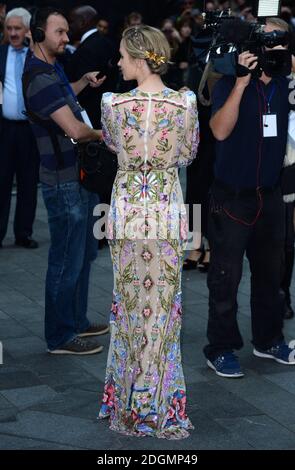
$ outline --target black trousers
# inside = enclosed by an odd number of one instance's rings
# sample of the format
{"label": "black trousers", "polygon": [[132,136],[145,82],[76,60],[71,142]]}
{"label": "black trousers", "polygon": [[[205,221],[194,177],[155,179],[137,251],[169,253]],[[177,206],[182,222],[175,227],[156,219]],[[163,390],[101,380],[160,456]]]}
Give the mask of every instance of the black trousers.
{"label": "black trousers", "polygon": [[208,213],[209,191],[214,179],[215,142],[213,135],[209,126],[209,122],[211,117],[211,109],[204,106],[198,101],[198,105],[200,129],[201,140],[198,149],[198,156],[187,168],[186,202],[189,206],[189,230],[193,232],[193,204],[201,204],[201,222],[202,234],[208,239]]}
{"label": "black trousers", "polygon": [[9,217],[11,198],[11,194],[14,175],[16,175],[17,189],[17,197],[14,221],[14,233],[16,239],[24,238],[32,235],[32,228],[35,216],[37,200],[37,189],[39,166],[39,155],[35,139],[29,124],[27,121],[13,121],[2,119],[0,135],[0,244],[6,235]]}
{"label": "black trousers", "polygon": [[293,218],[294,212],[294,202],[284,203],[285,213],[285,220],[286,234],[284,252],[284,261],[283,278],[281,284],[281,288],[285,294],[286,301],[290,304],[290,287],[292,279],[293,268],[294,262],[294,244],[295,238]]}
{"label": "black trousers", "polygon": [[254,221],[258,204],[255,192],[247,192],[235,193],[215,182],[211,191],[209,215],[209,240],[211,251],[210,267],[208,275],[209,301],[209,315],[207,335],[209,343],[204,349],[205,356],[211,360],[223,352],[242,348],[243,342],[239,329],[237,319],[238,306],[237,301],[237,293],[242,274],[243,260],[245,252],[249,261],[251,273],[251,287],[252,341],[254,346],[264,349],[271,347],[274,343],[283,339],[282,328],[283,324],[281,299],[279,294],[280,284],[282,277],[282,267],[285,230],[284,205],[280,189],[262,191],[263,208],[260,216],[254,226],[247,226],[233,220],[225,213],[224,209],[236,217],[248,222]]}

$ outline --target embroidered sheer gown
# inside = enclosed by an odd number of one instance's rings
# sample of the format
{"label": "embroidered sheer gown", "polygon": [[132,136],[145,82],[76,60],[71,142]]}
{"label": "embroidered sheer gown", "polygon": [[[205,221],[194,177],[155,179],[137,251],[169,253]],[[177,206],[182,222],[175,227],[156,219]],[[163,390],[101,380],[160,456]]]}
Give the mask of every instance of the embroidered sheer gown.
{"label": "embroidered sheer gown", "polygon": [[102,97],[102,118],[104,139],[109,148],[117,153],[119,167],[113,190],[108,222],[108,235],[114,271],[114,289],[111,313],[111,337],[102,405],[99,414],[101,418],[109,417],[111,429],[130,435],[142,436],[147,435],[171,439],[185,438],[192,426],[186,412],[186,391],[181,361],[180,336],[182,318],[181,297],[181,272],[187,232],[187,221],[178,174],[178,167],[190,164],[196,154],[199,140],[196,98],[193,92],[176,92],[167,88],[158,93],[146,93],[138,89],[122,94],[105,93]]}

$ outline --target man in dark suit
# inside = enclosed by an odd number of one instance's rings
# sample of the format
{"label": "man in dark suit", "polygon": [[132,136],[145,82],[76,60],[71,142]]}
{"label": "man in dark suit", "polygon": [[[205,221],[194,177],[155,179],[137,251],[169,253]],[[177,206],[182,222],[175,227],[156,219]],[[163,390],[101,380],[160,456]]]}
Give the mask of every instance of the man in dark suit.
{"label": "man in dark suit", "polygon": [[65,67],[67,75],[71,81],[76,81],[85,73],[95,70],[99,70],[102,75],[106,75],[106,79],[103,85],[96,89],[86,89],[81,92],[79,96],[79,101],[82,107],[86,110],[94,128],[101,129],[100,116],[100,105],[102,94],[107,91],[116,91],[116,87],[118,76],[117,63],[114,44],[110,40],[99,33],[95,26],[98,20],[98,13],[94,8],[87,6],[83,6],[73,9],[70,13],[69,19],[71,39],[80,42],[80,44]]}
{"label": "man in dark suit", "polygon": [[25,109],[22,91],[22,83],[21,79],[26,58],[30,53],[29,48],[24,46],[25,40],[28,33],[31,14],[23,8],[16,8],[9,12],[5,20],[5,27],[9,44],[0,46],[0,82],[2,86],[2,95],[0,119],[0,248],[7,231],[9,217],[13,179],[16,174],[17,188],[17,198],[14,222],[15,245],[27,248],[38,248],[38,243],[31,238],[37,202],[37,188],[39,164],[39,156],[35,139],[26,116],[24,113]]}
{"label": "man in dark suit", "polygon": [[[80,104],[87,112],[92,124],[95,129],[101,129],[101,108],[100,110],[102,94],[109,91],[116,91],[118,76],[117,62],[119,58],[116,55],[116,49],[114,45],[110,40],[99,33],[95,26],[99,17],[97,12],[93,7],[87,6],[82,6],[76,8],[71,11],[69,16],[70,34],[72,41],[76,42],[80,42],[79,46],[65,66],[66,73],[71,82],[75,82],[84,74],[91,71],[96,70],[100,71],[100,76],[106,76],[105,81],[101,87],[95,89],[88,87],[80,93],[78,99]],[[100,190],[99,193],[101,203],[109,204],[111,195]],[[100,245],[104,245],[102,241]]]}

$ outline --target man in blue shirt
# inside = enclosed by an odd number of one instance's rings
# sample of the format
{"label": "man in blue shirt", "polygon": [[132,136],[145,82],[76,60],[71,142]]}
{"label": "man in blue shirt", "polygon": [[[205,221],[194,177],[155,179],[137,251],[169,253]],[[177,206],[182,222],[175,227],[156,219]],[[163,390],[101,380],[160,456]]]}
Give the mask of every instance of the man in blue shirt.
{"label": "man in blue shirt", "polygon": [[46,280],[45,305],[45,334],[49,354],[91,354],[99,352],[103,349],[101,345],[87,337],[103,334],[109,330],[107,325],[91,324],[87,317],[87,300],[91,262],[96,258],[97,244],[93,234],[93,210],[98,202],[98,196],[85,190],[78,182],[77,159],[75,148],[71,140],[84,141],[99,140],[100,132],[89,127],[83,120],[82,112],[75,96],[87,86],[100,86],[103,80],[96,80],[97,72],[88,73],[75,83],[70,84],[56,58],[63,53],[68,42],[68,24],[62,14],[51,7],[38,10],[33,16],[31,23],[31,29],[34,46],[33,54],[26,64],[24,77],[32,75],[25,92],[28,111],[36,116],[39,120],[33,120],[32,125],[40,153],[40,178],[45,205],[48,212],[48,220],[51,239]]}
{"label": "man in blue shirt", "polygon": [[37,190],[39,163],[39,156],[35,138],[25,113],[25,109],[21,83],[21,79],[26,58],[31,54],[28,47],[24,45],[27,38],[31,16],[29,12],[23,8],[16,8],[8,12],[5,21],[5,31],[9,44],[0,45],[0,88],[2,88],[2,107],[0,104],[0,248],[7,232],[13,182],[16,176],[17,187],[16,206],[14,220],[14,226],[15,244],[24,248],[33,249],[38,247],[38,243],[31,238],[35,216],[37,200]]}
{"label": "man in blue shirt", "polygon": [[[251,72],[257,65],[257,57],[247,51],[239,55],[239,63],[247,74],[237,78],[224,77],[216,85],[213,96],[213,114],[210,125],[217,142],[216,149],[215,181],[211,190],[211,199],[209,219],[209,239],[211,250],[211,262],[208,276],[209,298],[208,344],[204,349],[208,365],[218,376],[236,378],[244,375],[234,351],[240,349],[244,344],[237,324],[237,293],[242,274],[243,259],[245,252],[249,260],[251,272],[251,307],[254,356],[271,359],[283,364],[295,365],[294,351],[285,343],[282,331],[283,321],[282,308],[279,294],[284,240],[284,213],[283,202],[279,186],[279,180],[286,149],[289,107],[288,94],[288,80],[284,77],[273,79],[263,72],[260,79],[251,79]],[[280,29],[287,30],[288,26],[281,20],[268,18],[265,33]]]}

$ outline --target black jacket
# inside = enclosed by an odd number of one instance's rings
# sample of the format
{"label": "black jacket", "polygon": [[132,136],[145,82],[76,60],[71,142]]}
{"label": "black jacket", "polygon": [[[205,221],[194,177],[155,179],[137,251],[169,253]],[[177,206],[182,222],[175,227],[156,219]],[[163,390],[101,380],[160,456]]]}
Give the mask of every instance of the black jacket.
{"label": "black jacket", "polygon": [[95,89],[89,86],[79,94],[78,98],[81,105],[87,112],[94,128],[101,128],[100,119],[101,114],[100,105],[102,94],[108,91],[115,92],[118,76],[117,61],[114,44],[108,39],[95,32],[88,37],[77,49],[65,66],[65,70],[70,82],[74,82],[80,79],[85,73],[93,71],[99,71],[108,77],[101,87]]}
{"label": "black jacket", "polygon": [[[0,48],[0,80],[2,87],[2,100],[3,98],[4,85],[5,75],[6,65],[8,53],[8,45],[1,45]],[[1,130],[2,112],[2,104],[0,104],[0,128]]]}

